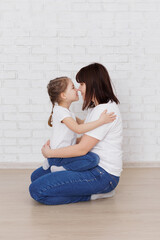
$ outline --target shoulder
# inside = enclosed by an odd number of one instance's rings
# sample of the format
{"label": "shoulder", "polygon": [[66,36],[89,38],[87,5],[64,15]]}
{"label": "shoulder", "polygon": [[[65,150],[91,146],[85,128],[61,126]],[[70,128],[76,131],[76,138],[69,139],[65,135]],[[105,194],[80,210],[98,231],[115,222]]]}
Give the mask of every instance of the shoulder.
{"label": "shoulder", "polygon": [[60,112],[65,113],[70,113],[70,112],[67,108],[60,106],[55,106],[53,110],[55,113],[62,113]]}
{"label": "shoulder", "polygon": [[105,110],[107,109],[109,114],[109,112],[113,112],[114,111],[119,112],[119,108],[117,104],[114,102],[109,101],[108,103],[100,104],[95,107],[94,106],[93,113],[101,113]]}

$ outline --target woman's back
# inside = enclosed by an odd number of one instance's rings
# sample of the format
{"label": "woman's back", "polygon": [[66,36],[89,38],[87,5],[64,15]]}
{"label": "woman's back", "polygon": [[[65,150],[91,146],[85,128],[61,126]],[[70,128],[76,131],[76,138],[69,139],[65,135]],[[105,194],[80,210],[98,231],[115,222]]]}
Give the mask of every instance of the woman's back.
{"label": "woman's back", "polygon": [[102,112],[106,109],[108,110],[107,113],[113,112],[117,115],[116,120],[110,123],[104,125],[86,133],[86,135],[88,135],[97,139],[100,140],[91,151],[98,154],[100,158],[100,161],[99,166],[100,166],[110,173],[117,176],[120,176],[122,169],[122,143],[123,137],[122,133],[123,133],[122,121],[121,116],[118,105],[114,102],[109,101],[108,103],[104,104],[100,104],[98,105],[94,108],[89,110],[87,117],[85,122],[92,121],[96,120]]}

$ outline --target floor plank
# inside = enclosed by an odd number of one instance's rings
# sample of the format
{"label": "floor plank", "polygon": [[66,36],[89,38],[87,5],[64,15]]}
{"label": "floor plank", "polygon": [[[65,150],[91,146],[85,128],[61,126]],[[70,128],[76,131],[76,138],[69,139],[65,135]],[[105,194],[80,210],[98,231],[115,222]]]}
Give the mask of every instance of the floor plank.
{"label": "floor plank", "polygon": [[160,168],[129,168],[123,170],[119,184],[116,189],[116,195],[111,198],[87,202],[83,202],[71,204],[55,206],[49,206],[38,203],[32,199],[29,194],[28,189],[30,182],[30,175],[33,170],[11,169],[0,169],[0,190],[1,194],[0,201],[0,239],[4,240],[15,239],[17,240],[22,239],[47,240],[55,238],[59,240],[78,240],[87,240],[91,239],[102,240],[106,239],[115,240],[119,239],[128,240],[160,240]]}

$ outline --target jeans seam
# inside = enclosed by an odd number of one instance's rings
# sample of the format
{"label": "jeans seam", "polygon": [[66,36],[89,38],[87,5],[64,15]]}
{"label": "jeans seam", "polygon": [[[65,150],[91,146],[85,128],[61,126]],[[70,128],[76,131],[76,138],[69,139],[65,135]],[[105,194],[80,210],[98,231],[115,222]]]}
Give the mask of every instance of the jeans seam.
{"label": "jeans seam", "polygon": [[58,187],[65,184],[73,183],[82,182],[86,182],[90,181],[97,180],[96,178],[94,178],[87,180],[87,179],[75,181],[71,181],[63,182],[59,184],[53,185],[47,185],[46,188],[49,187],[49,188],[44,190],[40,190],[39,193],[43,193],[48,190],[55,187]]}

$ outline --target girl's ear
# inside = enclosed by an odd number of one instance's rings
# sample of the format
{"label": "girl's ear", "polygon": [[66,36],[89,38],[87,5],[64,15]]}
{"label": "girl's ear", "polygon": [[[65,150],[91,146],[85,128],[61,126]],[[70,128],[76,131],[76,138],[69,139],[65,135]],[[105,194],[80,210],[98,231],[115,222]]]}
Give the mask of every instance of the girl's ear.
{"label": "girl's ear", "polygon": [[66,99],[66,96],[64,92],[63,91],[60,95],[61,99]]}

